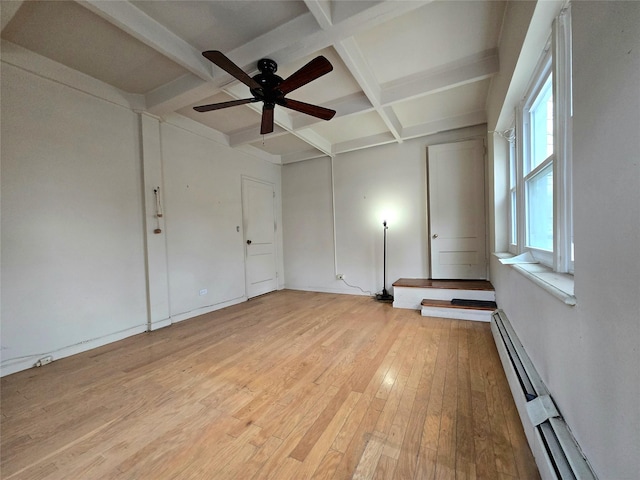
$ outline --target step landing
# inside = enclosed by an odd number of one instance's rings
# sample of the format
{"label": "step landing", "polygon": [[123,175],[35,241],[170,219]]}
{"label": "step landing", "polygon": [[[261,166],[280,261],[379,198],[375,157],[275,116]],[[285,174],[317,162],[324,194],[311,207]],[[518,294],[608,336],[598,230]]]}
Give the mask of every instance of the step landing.
{"label": "step landing", "polygon": [[464,320],[491,321],[491,313],[496,309],[493,307],[485,307],[454,305],[450,304],[453,299],[476,300],[488,302],[495,302],[496,294],[491,282],[484,280],[435,280],[420,278],[402,278],[393,283],[394,308],[405,308],[413,310],[420,310],[423,316],[447,318],[454,318]]}
{"label": "step landing", "polygon": [[421,315],[425,316],[465,320],[490,322],[492,314],[498,306],[494,305],[460,305],[447,300],[436,300],[424,299],[421,303]]}
{"label": "step landing", "polygon": [[422,300],[438,300],[450,302],[453,298],[460,299],[491,301],[495,301],[495,291],[493,286],[489,281],[483,280],[446,280],[414,279],[402,278],[393,283],[393,293],[394,297],[393,308],[400,308],[422,310]]}

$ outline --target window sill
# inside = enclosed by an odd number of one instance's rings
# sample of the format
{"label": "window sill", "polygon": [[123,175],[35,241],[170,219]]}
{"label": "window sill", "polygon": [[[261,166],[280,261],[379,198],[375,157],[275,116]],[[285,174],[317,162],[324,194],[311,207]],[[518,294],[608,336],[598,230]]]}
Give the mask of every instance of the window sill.
{"label": "window sill", "polygon": [[[540,264],[513,264],[509,266],[555,297],[562,301],[567,305],[572,306],[576,305],[576,298],[574,295],[574,279],[573,275],[555,272],[550,268]],[[497,259],[502,259],[514,257],[511,253],[495,253],[493,254]]]}

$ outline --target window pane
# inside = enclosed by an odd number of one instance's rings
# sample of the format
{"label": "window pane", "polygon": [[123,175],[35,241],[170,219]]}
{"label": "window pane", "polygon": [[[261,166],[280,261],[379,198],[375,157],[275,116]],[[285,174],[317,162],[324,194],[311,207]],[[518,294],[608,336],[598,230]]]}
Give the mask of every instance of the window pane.
{"label": "window pane", "polygon": [[531,247],[549,251],[553,251],[553,164],[551,163],[536,175],[527,181],[526,185],[527,205],[527,245]]}
{"label": "window pane", "polygon": [[528,172],[534,169],[553,153],[553,106],[552,83],[552,75],[550,74],[547,78],[542,88],[534,100],[530,109],[530,122],[531,154]]}

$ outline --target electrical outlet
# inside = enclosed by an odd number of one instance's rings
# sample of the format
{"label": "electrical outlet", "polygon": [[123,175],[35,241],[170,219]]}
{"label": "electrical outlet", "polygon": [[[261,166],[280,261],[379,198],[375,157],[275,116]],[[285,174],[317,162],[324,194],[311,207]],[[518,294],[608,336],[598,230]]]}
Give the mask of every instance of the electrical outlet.
{"label": "electrical outlet", "polygon": [[202,296],[207,294],[208,292],[208,290],[206,289],[202,289],[199,291],[199,295]]}
{"label": "electrical outlet", "polygon": [[340,280],[344,280],[345,279],[345,275],[341,273],[337,273],[339,274],[336,274],[336,279]]}
{"label": "electrical outlet", "polygon": [[40,367],[47,364],[51,363],[53,361],[53,357],[49,355],[50,356],[46,356],[38,360],[35,365],[36,367]]}

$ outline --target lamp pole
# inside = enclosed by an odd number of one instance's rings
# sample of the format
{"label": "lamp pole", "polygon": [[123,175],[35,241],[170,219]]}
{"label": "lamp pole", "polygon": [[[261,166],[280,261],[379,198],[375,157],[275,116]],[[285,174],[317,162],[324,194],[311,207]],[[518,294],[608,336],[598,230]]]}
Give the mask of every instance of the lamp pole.
{"label": "lamp pole", "polygon": [[393,302],[394,297],[387,292],[386,287],[386,249],[387,243],[386,234],[388,227],[385,219],[383,222],[383,286],[382,293],[376,295],[376,300],[384,302]]}

